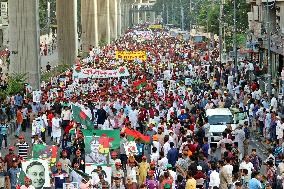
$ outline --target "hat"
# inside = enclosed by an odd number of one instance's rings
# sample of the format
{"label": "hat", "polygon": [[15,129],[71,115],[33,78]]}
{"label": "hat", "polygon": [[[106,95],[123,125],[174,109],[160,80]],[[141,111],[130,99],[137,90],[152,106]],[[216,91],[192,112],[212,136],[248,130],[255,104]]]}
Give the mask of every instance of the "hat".
{"label": "hat", "polygon": [[81,153],[81,152],[80,149],[76,150],[76,155],[77,153]]}
{"label": "hat", "polygon": [[61,162],[57,162],[56,166],[57,165],[58,166],[62,166],[62,163]]}
{"label": "hat", "polygon": [[116,151],[113,151],[111,154],[111,156],[117,156],[118,155]]}
{"label": "hat", "polygon": [[21,139],[24,139],[24,136],[22,135],[17,138]]}
{"label": "hat", "polygon": [[14,151],[15,149],[12,145],[10,148],[9,146],[9,151]]}
{"label": "hat", "polygon": [[24,179],[25,182],[28,182],[32,180],[30,178],[26,176]]}
{"label": "hat", "polygon": [[114,165],[120,166],[121,164],[122,163],[118,161],[114,163],[116,164]]}
{"label": "hat", "polygon": [[153,161],[149,164],[151,165],[155,165],[157,164]]}
{"label": "hat", "polygon": [[197,170],[202,171],[202,167],[201,166],[197,166]]}
{"label": "hat", "polygon": [[147,159],[147,157],[145,156],[143,156],[142,159]]}
{"label": "hat", "polygon": [[167,164],[166,168],[167,167],[168,168],[172,168],[172,165],[171,164]]}
{"label": "hat", "polygon": [[280,116],[276,116],[277,119],[281,119]]}

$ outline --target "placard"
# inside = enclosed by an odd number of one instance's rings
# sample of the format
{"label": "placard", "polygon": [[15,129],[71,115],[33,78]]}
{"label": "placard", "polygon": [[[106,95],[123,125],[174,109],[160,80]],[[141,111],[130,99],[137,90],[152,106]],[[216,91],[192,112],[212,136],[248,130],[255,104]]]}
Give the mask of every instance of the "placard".
{"label": "placard", "polygon": [[41,101],[41,96],[42,92],[40,91],[33,91],[33,102],[36,102],[37,103]]}
{"label": "placard", "polygon": [[22,167],[23,171],[28,178],[31,179],[31,185],[35,187],[36,188],[49,188],[51,187],[50,183],[49,168],[48,164],[48,160],[38,159],[33,159],[26,161],[22,161]]}

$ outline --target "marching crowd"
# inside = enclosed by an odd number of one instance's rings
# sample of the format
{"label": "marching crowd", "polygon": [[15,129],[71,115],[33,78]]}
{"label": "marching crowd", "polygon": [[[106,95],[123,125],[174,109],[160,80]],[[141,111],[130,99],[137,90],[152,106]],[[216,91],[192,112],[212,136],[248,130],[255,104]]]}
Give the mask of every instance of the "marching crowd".
{"label": "marching crowd", "polygon": [[[62,189],[64,183],[78,183],[79,188],[94,188],[133,189],[137,188],[160,189],[239,189],[243,188],[256,189],[282,188],[284,181],[283,133],[284,129],[284,120],[278,114],[277,93],[274,89],[272,96],[268,97],[266,91],[261,91],[258,81],[249,81],[246,74],[260,66],[257,61],[242,61],[237,70],[229,64],[220,65],[210,51],[194,48],[193,44],[179,36],[172,36],[167,29],[150,30],[144,25],[131,29],[113,43],[102,48],[91,47],[88,60],[79,60],[74,67],[82,69],[91,67],[106,70],[126,67],[129,72],[129,76],[118,78],[75,78],[71,76],[76,70],[72,69],[55,78],[49,83],[43,83],[41,89],[41,98],[39,102],[35,102],[25,94],[19,94],[1,101],[0,118],[0,148],[9,148],[9,153],[1,159],[0,170],[0,188],[17,188],[19,184],[19,175],[21,171],[21,162],[30,157],[32,145],[41,143],[57,145],[61,150],[60,156],[50,171],[51,188]],[[100,165],[96,167],[97,178],[86,175],[85,148],[88,144],[84,142],[84,137],[80,131],[85,126],[73,120],[71,106],[73,104],[78,105],[93,123],[94,129],[111,130],[120,130],[120,149],[111,150],[108,162],[112,169],[110,183],[107,178],[107,174]],[[205,113],[207,109],[228,108],[243,114],[249,118],[235,128],[228,124],[216,146],[211,145],[210,125]],[[145,143],[139,137],[135,140],[138,153],[134,155],[127,155],[125,144],[128,140],[128,135],[123,131],[127,128],[140,131],[143,135],[150,137],[150,142]],[[260,149],[251,149],[250,145],[253,135],[258,135],[271,145],[267,159],[262,159]],[[146,51],[147,55],[146,60],[137,59],[131,60],[116,59],[115,55],[116,51]],[[20,188],[43,188],[43,180],[37,171],[31,176],[26,176]],[[7,122],[16,119],[17,128],[15,134],[19,141],[9,147]],[[33,124],[41,125],[32,131],[32,144],[22,134],[29,131]],[[76,132],[75,137],[71,130],[75,128]]]}

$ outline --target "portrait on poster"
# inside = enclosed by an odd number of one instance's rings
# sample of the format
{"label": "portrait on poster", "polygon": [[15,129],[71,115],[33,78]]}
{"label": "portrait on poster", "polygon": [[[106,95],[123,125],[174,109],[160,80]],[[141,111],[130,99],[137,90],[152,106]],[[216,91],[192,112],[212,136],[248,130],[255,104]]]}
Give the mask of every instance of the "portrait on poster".
{"label": "portrait on poster", "polygon": [[35,189],[46,189],[51,187],[50,185],[49,166],[48,160],[39,159],[33,160],[35,159],[30,159],[32,160],[24,161],[22,163],[22,168],[26,176],[30,179],[31,179],[31,185],[35,187]]}
{"label": "portrait on poster", "polygon": [[[99,137],[95,136],[85,137],[85,144],[89,146],[86,146],[86,152],[85,159],[86,163],[101,164],[106,164],[107,162],[107,156],[100,153],[99,149],[100,149]],[[86,142],[87,141],[89,142]]]}

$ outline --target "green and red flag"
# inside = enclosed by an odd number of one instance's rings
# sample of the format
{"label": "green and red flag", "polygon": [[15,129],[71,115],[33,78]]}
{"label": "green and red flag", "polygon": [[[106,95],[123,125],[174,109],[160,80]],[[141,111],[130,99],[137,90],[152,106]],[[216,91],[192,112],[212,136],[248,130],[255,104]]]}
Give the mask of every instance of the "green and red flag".
{"label": "green and red flag", "polygon": [[57,154],[57,150],[58,150],[57,146],[53,145],[38,144],[34,144],[33,146],[32,155],[33,158],[48,159],[50,159],[50,164],[55,164],[56,162]]}
{"label": "green and red flag", "polygon": [[127,128],[125,128],[124,132],[128,137],[129,139],[130,137],[130,140],[140,139],[142,143],[150,143],[151,140],[150,136],[143,135],[143,134],[136,130],[131,129]]}
{"label": "green and red flag", "polygon": [[134,82],[133,81],[133,86],[138,90],[139,90],[147,85],[147,81],[145,76],[143,76],[143,78]]}
{"label": "green and red flag", "polygon": [[73,120],[75,120],[75,121],[80,123],[81,124],[86,126],[88,130],[94,130],[94,125],[92,121],[91,120],[81,108],[77,106],[73,105],[72,106],[72,110]]}
{"label": "green and red flag", "polygon": [[90,144],[91,141],[94,140],[94,136],[96,136],[98,140],[98,142],[104,149],[108,148],[109,149],[119,149],[120,147],[120,131],[118,130],[82,130],[82,134],[83,133],[86,146],[85,149],[86,153],[90,152],[91,151],[90,147],[91,146],[86,144]]}

